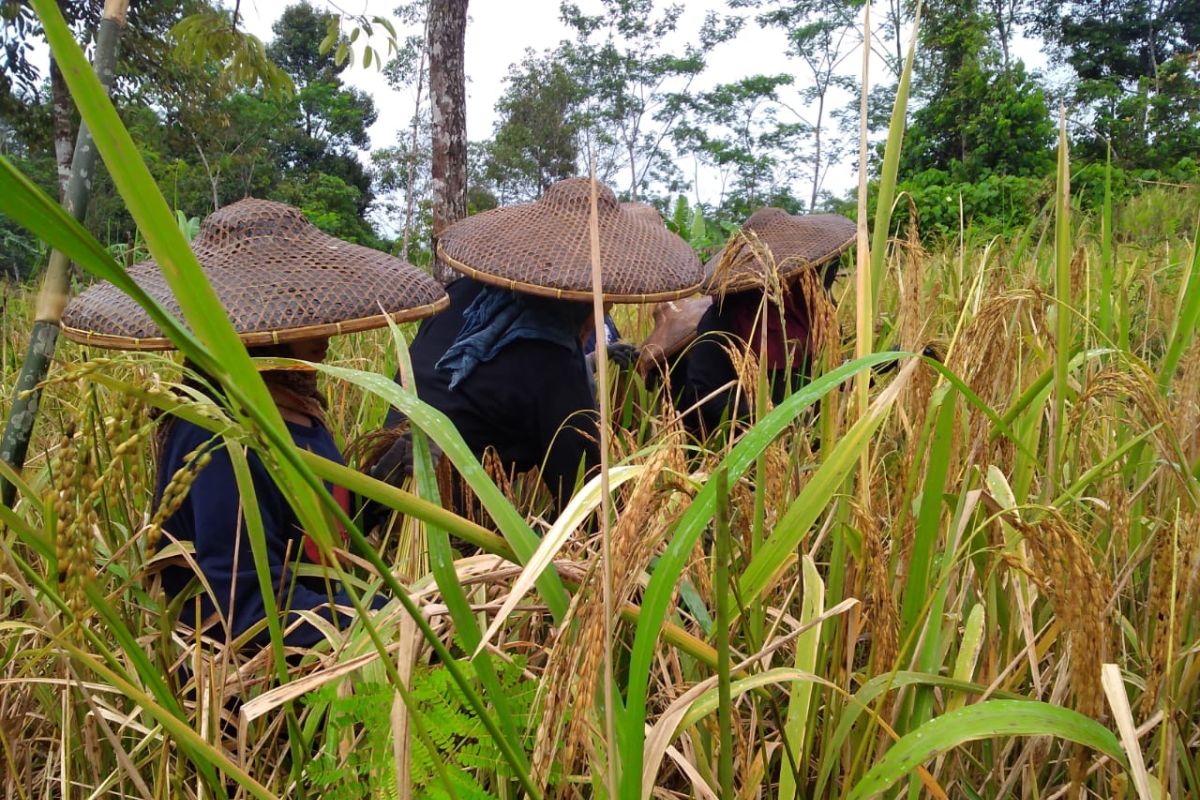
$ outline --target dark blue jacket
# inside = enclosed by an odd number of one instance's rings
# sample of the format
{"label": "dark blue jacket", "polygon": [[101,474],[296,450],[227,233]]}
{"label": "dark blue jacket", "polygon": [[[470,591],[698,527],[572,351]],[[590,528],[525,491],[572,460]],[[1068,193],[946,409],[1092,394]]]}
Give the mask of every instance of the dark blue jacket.
{"label": "dark blue jacket", "polygon": [[[180,508],[164,524],[164,546],[170,537],[195,544],[195,561],[211,588],[223,617],[229,621],[232,637],[237,637],[266,616],[232,463],[220,437],[186,421],[174,419],[165,438],[155,496],[156,506],[167,483],[184,462],[184,458],[203,443],[214,447],[211,462],[198,474]],[[270,577],[276,592],[276,606],[281,610],[312,610],[345,628],[351,617],[336,613],[330,603],[350,608],[349,597],[341,592],[331,592],[319,578],[294,578],[290,566],[305,558],[305,537],[296,516],[255,452],[248,452],[248,464],[264,528]],[[342,464],[342,458],[329,431],[321,425],[307,426],[287,423],[296,445]],[[191,568],[174,566],[165,569],[162,582],[172,598],[182,591],[193,576]],[[285,638],[288,645],[307,648],[323,638],[315,627],[304,623]],[[200,622],[216,610],[208,592],[200,591]],[[180,620],[195,627],[194,600],[184,602]],[[280,621],[286,631],[297,615],[285,612]],[[270,642],[266,628],[253,641],[260,646]],[[209,634],[219,638],[226,632],[219,627]],[[387,600],[377,595],[374,604],[377,608]]]}

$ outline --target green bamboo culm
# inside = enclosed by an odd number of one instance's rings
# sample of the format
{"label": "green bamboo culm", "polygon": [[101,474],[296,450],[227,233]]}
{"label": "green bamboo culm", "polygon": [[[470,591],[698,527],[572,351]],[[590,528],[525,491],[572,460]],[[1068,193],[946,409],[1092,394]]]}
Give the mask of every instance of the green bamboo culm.
{"label": "green bamboo culm", "polygon": [[[24,465],[37,416],[40,398],[39,386],[45,377],[56,348],[62,314],[67,301],[69,288],[69,258],[55,249],[51,254],[35,311],[35,317],[24,361],[16,382],[10,412],[0,444],[0,458],[19,473]],[[80,122],[64,202],[67,213],[80,222],[85,217],[94,178],[97,153],[87,122]],[[106,92],[111,92],[120,38],[125,25],[129,0],[107,0],[98,28],[93,67]],[[16,484],[0,475],[0,503],[12,507],[16,496]]]}

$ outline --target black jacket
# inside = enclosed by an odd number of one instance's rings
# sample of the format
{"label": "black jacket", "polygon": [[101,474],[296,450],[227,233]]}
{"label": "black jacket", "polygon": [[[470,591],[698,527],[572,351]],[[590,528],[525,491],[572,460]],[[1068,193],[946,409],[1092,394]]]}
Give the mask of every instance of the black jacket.
{"label": "black jacket", "polygon": [[[480,364],[453,389],[449,388],[449,373],[434,367],[462,329],[464,314],[484,285],[464,276],[446,288],[451,301],[447,310],[424,321],[410,347],[418,397],[447,415],[477,457],[481,458],[488,447],[493,448],[508,472],[522,472],[542,466],[542,477],[560,507],[573,488],[582,463],[587,470],[599,463],[598,427],[586,364],[580,347],[573,350],[544,341],[520,340],[507,345],[494,359]],[[392,427],[405,418],[393,408],[385,423]]]}

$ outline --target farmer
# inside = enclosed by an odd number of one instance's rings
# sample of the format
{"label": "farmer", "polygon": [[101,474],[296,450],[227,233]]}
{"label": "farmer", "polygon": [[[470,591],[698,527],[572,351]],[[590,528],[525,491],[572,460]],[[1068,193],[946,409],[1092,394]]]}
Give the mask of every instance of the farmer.
{"label": "farmer", "polygon": [[684,422],[692,432],[705,437],[718,429],[724,420],[744,420],[752,407],[750,399],[758,373],[739,376],[735,355],[753,354],[750,364],[764,365],[773,403],[778,403],[807,380],[815,347],[821,337],[830,333],[821,327],[836,324],[822,308],[834,276],[833,263],[854,242],[855,223],[839,215],[794,216],[774,207],[754,212],[744,226],[706,266],[705,297],[656,307],[656,329],[643,345],[639,366],[645,369],[690,345],[670,374],[677,407],[686,412]]}
{"label": "farmer", "polygon": [[[448,303],[442,288],[428,276],[400,259],[328,236],[307,222],[298,209],[276,202],[246,199],[221,209],[206,219],[192,246],[201,265],[251,355],[296,358],[315,363],[324,360],[330,336],[428,316]],[[169,417],[159,428],[155,507],[169,500],[199,452],[209,461],[194,474],[182,499],[162,524],[165,539],[195,548],[187,566],[168,566],[162,574],[164,589],[171,598],[189,592],[195,578],[200,577],[199,614],[192,599],[182,603],[181,619],[189,626],[206,629],[215,621],[217,638],[238,637],[259,625],[251,641],[259,646],[270,640],[263,623],[265,611],[232,460],[222,437],[181,418]],[[267,564],[288,646],[307,647],[319,641],[323,634],[296,612],[311,611],[343,628],[351,622],[349,597],[319,578],[295,578],[295,566],[322,560],[314,542],[301,530],[295,512],[254,450],[247,452],[247,460],[266,543]],[[64,335],[80,343],[132,350],[162,350],[172,346],[141,308],[110,284],[98,284],[72,301],[64,316]],[[314,369],[265,369],[261,374],[296,445],[331,460],[343,461],[330,430]],[[178,316],[180,309],[154,260],[132,266],[128,273],[153,297]],[[210,397],[217,382],[203,377],[184,381]],[[348,511],[349,493],[342,487],[326,486]],[[386,599],[376,595],[372,604],[378,608]]]}
{"label": "farmer", "polygon": [[[424,323],[410,347],[417,395],[449,417],[478,459],[491,449],[508,475],[537,469],[557,508],[570,496],[579,474],[599,463],[598,431],[593,381],[582,346],[592,329],[592,267],[590,251],[590,181],[574,177],[554,184],[539,201],[493,210],[459,221],[445,230],[438,241],[438,257],[465,276],[449,285],[450,310]],[[702,280],[702,267],[688,245],[661,225],[618,204],[610,189],[598,186],[598,221],[604,302],[644,302],[689,294]],[[410,458],[402,437],[378,463],[381,471],[406,468]],[[386,425],[400,425],[404,417],[393,411]]]}

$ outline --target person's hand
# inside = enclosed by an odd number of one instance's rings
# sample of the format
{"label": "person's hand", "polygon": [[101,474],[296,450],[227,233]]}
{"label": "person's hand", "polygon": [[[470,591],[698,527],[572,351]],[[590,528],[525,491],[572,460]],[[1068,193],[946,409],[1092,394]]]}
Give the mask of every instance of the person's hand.
{"label": "person's hand", "polygon": [[637,362],[639,355],[639,350],[637,346],[628,342],[616,342],[608,345],[607,350],[608,360],[621,369],[627,369]]}
{"label": "person's hand", "polygon": [[[608,361],[621,369],[625,369],[636,363],[639,357],[639,350],[636,345],[626,342],[616,342],[606,346]],[[588,370],[594,373],[596,368],[597,351],[593,350],[584,357]]]}
{"label": "person's hand", "polygon": [[640,348],[637,369],[644,374],[654,365],[664,366],[667,359],[679,352],[696,338],[699,321],[712,305],[712,298],[707,296],[660,303],[653,309],[655,328]]}
{"label": "person's hand", "polygon": [[[368,469],[367,474],[376,479],[398,487],[402,484],[405,478],[410,477],[413,473],[414,451],[411,432],[406,432],[397,437],[395,441],[373,466]],[[442,451],[433,440],[426,438],[435,467],[442,455]]]}

